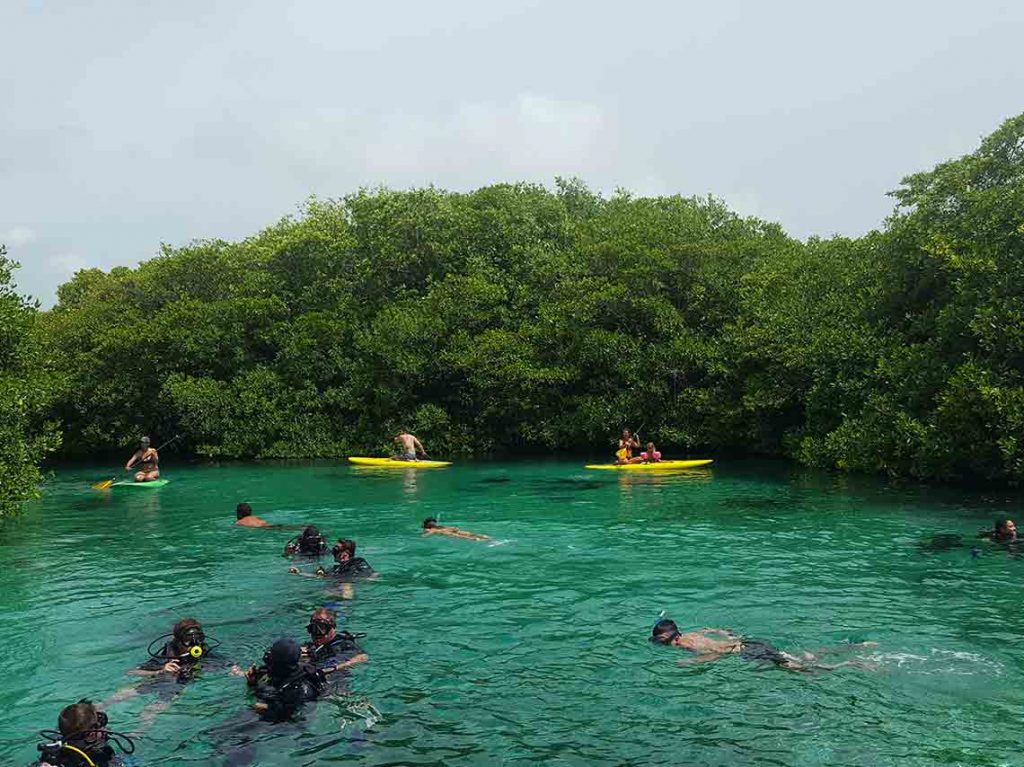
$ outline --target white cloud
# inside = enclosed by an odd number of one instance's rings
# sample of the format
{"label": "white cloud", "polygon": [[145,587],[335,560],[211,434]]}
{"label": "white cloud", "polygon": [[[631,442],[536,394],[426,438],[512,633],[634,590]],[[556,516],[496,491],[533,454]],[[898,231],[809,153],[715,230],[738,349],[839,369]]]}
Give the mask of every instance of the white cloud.
{"label": "white cloud", "polygon": [[51,271],[55,274],[62,280],[73,275],[78,271],[89,267],[89,262],[83,257],[74,253],[63,253],[49,257],[48,262]]}
{"label": "white cloud", "polygon": [[5,244],[12,249],[20,247],[33,242],[36,238],[36,234],[31,228],[23,226],[15,226],[7,231],[0,233],[0,243]]}

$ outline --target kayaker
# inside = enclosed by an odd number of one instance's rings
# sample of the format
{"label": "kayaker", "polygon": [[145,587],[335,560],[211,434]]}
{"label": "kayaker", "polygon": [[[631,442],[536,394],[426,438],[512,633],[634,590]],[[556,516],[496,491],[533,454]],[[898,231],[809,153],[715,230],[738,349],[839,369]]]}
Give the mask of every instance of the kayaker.
{"label": "kayaker", "polygon": [[394,438],[394,442],[401,446],[401,453],[394,459],[405,461],[413,461],[418,460],[421,456],[425,458],[426,454],[425,450],[419,440],[413,435],[404,431]]}
{"label": "kayaker", "polygon": [[618,443],[618,449],[616,452],[616,464],[625,464],[630,463],[633,457],[634,451],[639,450],[641,446],[639,440],[633,435],[629,429],[624,429]]}
{"label": "kayaker", "polygon": [[639,457],[641,462],[646,463],[654,463],[661,462],[662,458],[662,454],[657,450],[653,442],[648,442],[646,446],[645,451],[641,453]]}
{"label": "kayaker", "polygon": [[134,477],[135,482],[145,482],[159,479],[159,455],[157,450],[151,447],[149,436],[143,436],[140,441],[140,445],[125,466],[125,471],[130,471],[137,462],[138,470]]}
{"label": "kayaker", "polygon": [[[828,671],[844,667],[858,666],[865,667],[864,663],[857,661],[848,661],[836,664],[820,664],[816,655],[805,653],[798,657],[782,651],[767,642],[746,638],[726,629],[704,628],[681,634],[676,622],[661,617],[653,626],[650,642],[683,649],[695,653],[696,657],[682,662],[681,666],[714,661],[726,655],[738,655],[745,660],[772,664],[780,668],[795,672],[810,673],[817,671]],[[866,642],[857,644],[849,644],[839,648],[828,648],[833,652],[875,646],[875,643]]]}
{"label": "kayaker", "polygon": [[489,536],[462,530],[456,527],[439,525],[435,518],[429,517],[423,521],[422,526],[425,535],[440,534],[463,539],[479,541],[491,540]]}

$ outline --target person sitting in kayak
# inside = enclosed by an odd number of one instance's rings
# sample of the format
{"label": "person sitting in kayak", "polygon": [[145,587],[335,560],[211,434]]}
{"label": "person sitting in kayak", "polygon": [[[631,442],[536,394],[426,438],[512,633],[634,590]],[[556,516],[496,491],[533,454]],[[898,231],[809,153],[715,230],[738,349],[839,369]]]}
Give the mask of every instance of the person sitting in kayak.
{"label": "person sitting in kayak", "polygon": [[654,463],[661,462],[662,458],[662,454],[657,450],[653,442],[648,442],[644,451],[639,455],[640,462],[645,463]]}
{"label": "person sitting in kayak", "polygon": [[[661,617],[653,627],[650,642],[683,649],[695,653],[696,657],[682,662],[681,666],[714,661],[725,655],[738,655],[745,660],[772,664],[786,670],[803,673],[834,670],[842,667],[865,666],[859,661],[848,661],[832,665],[820,664],[816,656],[810,653],[803,653],[803,657],[798,657],[782,651],[767,642],[746,638],[726,629],[704,628],[683,634],[674,621]],[[849,644],[839,648],[825,648],[830,652],[875,646],[871,641],[857,644]]]}
{"label": "person sitting in kayak", "polygon": [[425,459],[426,455],[425,450],[419,440],[413,435],[405,431],[394,437],[394,443],[401,445],[401,452],[394,460],[411,461],[417,461],[421,456]]}
{"label": "person sitting in kayak", "polygon": [[425,535],[440,534],[463,539],[479,541],[491,540],[489,536],[470,532],[462,530],[456,527],[448,526],[440,526],[435,518],[429,517],[423,521],[422,525]]}
{"label": "person sitting in kayak", "polygon": [[159,455],[157,450],[152,448],[149,437],[145,436],[140,439],[140,447],[135,452],[125,466],[125,470],[129,471],[137,464],[137,471],[134,477],[135,482],[146,482],[155,480],[160,478],[158,466],[159,462]]}
{"label": "person sitting in kayak", "polygon": [[631,433],[629,429],[624,429],[618,443],[618,449],[616,452],[616,464],[619,465],[627,464],[632,462],[634,451],[639,450],[641,446],[639,440]]}

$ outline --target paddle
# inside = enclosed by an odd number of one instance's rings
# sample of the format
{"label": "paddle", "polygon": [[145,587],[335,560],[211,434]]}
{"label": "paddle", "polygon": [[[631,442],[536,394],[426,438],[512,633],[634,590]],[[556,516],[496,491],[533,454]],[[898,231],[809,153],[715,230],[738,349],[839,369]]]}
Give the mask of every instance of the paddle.
{"label": "paddle", "polygon": [[[96,483],[92,485],[92,488],[96,490],[105,490],[110,488],[118,479],[118,477],[114,477],[114,478]],[[161,445],[156,450],[157,452],[180,438],[180,434],[175,436]]]}

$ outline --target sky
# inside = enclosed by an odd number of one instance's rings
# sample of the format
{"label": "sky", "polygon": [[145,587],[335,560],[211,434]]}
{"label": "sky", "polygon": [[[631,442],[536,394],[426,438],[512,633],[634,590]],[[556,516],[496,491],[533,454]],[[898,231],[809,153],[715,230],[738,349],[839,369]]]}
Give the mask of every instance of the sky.
{"label": "sky", "polygon": [[739,213],[777,221],[793,236],[859,235],[881,225],[894,206],[887,194],[908,174],[971,151],[1005,119],[1024,111],[1024,3],[975,0],[820,2],[654,2],[454,0],[362,3],[321,0],[149,3],[115,0],[64,2],[4,0],[0,10],[0,241],[23,267],[16,275],[21,290],[51,306],[58,286],[81,268],[136,264],[157,254],[162,243],[177,245],[204,238],[239,239],[295,212],[307,197],[337,198],[363,187],[472,189],[495,182],[532,181],[552,185],[556,176],[579,177],[597,192],[624,188],[641,195],[716,195]]}

